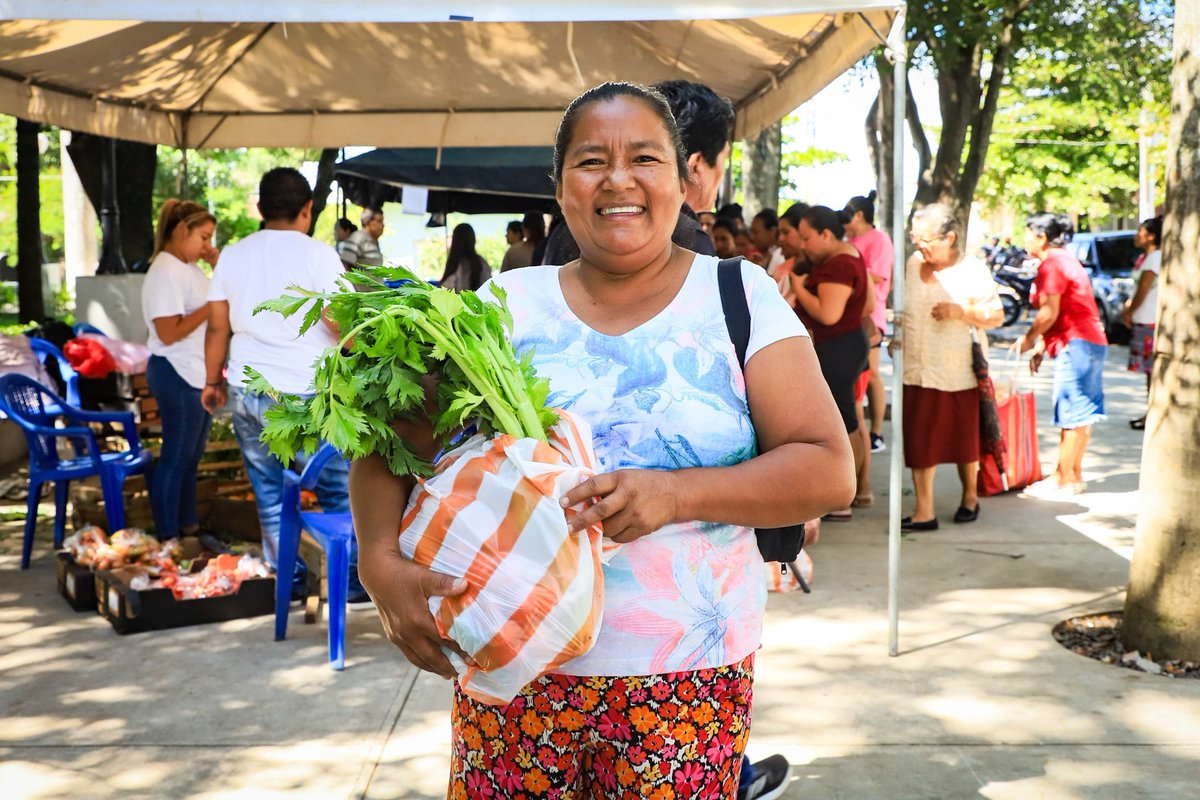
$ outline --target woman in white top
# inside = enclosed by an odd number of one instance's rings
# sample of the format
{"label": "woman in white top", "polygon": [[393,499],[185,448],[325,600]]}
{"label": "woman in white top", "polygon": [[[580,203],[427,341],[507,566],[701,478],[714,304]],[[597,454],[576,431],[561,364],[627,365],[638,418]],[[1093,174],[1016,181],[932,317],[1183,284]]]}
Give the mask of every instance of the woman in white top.
{"label": "woman in white top", "polygon": [[905,297],[899,344],[894,337],[892,346],[904,347],[903,425],[905,462],[912,470],[917,504],[912,515],[901,522],[904,530],[927,531],[938,530],[933,491],[937,464],[955,463],[962,483],[962,497],[953,518],[956,523],[970,523],[978,517],[979,506],[976,483],[981,448],[979,383],[973,368],[972,329],[976,330],[986,355],[987,344],[981,330],[998,326],[1004,317],[995,281],[984,263],[961,252],[961,228],[951,208],[937,203],[918,210],[912,218],[911,237],[916,251],[907,264]]}
{"label": "woman in white top", "polygon": [[[660,93],[628,84],[603,84],[574,101],[564,115],[554,146],[557,199],[581,256],[567,265],[530,267],[501,274],[480,293],[506,290],[514,349],[551,383],[550,402],[588,421],[602,472],[566,495],[564,506],[596,498],[571,524],[603,522],[605,535],[623,545],[604,568],[603,624],[592,649],[528,685],[507,707],[484,706],[456,691],[452,716],[452,796],[511,797],[522,784],[571,796],[617,797],[615,774],[631,777],[621,796],[670,796],[679,774],[687,774],[687,797],[735,797],[749,725],[753,655],[759,646],[766,592],[753,528],[793,524],[848,505],[854,488],[851,450],[806,332],[760,268],[742,263],[751,330],[743,371],[726,327],[717,286],[718,261],[671,243],[685,195],[687,162],[670,107]],[[392,475],[383,459],[371,456],[351,466],[351,497],[361,556],[360,573],[393,642],[420,668],[452,678],[427,598],[458,593],[467,586],[402,558],[395,537],[413,480]],[[432,431],[407,424],[401,435],[428,453]],[[648,723],[671,696],[671,724]],[[584,727],[584,712],[597,721]]]}
{"label": "woman in white top", "polygon": [[155,252],[143,287],[142,309],[149,331],[148,344],[152,354],[147,369],[147,382],[159,406],[163,436],[162,448],[150,486],[152,509],[157,536],[163,540],[196,531],[198,524],[196,505],[196,477],[198,464],[204,451],[212,418],[199,402],[205,382],[204,340],[208,311],[207,299],[209,279],[196,263],[200,258],[215,266],[219,253],[212,243],[216,219],[203,207],[192,201],[169,199],[162,206],[156,235]]}
{"label": "woman in white top", "polygon": [[[1153,362],[1155,329],[1156,325],[1158,277],[1161,271],[1161,246],[1162,216],[1145,220],[1140,226],[1133,242],[1144,251],[1134,269],[1137,283],[1134,294],[1127,302],[1122,318],[1124,322],[1131,330],[1129,370],[1135,372],[1143,372],[1146,376],[1148,392]],[[1145,420],[1144,416],[1129,422],[1134,430],[1144,430]]]}

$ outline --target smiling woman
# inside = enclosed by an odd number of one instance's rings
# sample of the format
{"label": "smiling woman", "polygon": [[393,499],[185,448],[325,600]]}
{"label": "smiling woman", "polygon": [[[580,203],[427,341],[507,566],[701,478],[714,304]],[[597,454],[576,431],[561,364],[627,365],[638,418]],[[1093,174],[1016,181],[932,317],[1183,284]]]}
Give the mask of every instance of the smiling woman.
{"label": "smiling woman", "polygon": [[[557,198],[582,255],[566,265],[531,267],[502,274],[480,290],[485,299],[496,286],[507,292],[514,350],[551,383],[549,402],[588,421],[601,473],[568,493],[564,502],[582,509],[571,523],[575,530],[602,521],[605,536],[622,545],[604,568],[603,621],[592,649],[526,686],[508,707],[487,707],[456,691],[451,797],[562,795],[567,790],[591,797],[645,798],[687,773],[689,797],[734,798],[749,725],[754,651],[759,648],[766,589],[754,529],[801,523],[848,504],[855,488],[852,462],[845,434],[806,333],[770,278],[751,263],[739,264],[752,320],[743,373],[727,329],[717,286],[718,261],[672,244],[671,237],[684,199],[686,166],[673,119],[661,94],[632,84],[604,84],[575,99],[564,115],[554,147]],[[427,596],[462,590],[398,556],[395,534],[408,485],[375,460],[365,460],[353,469],[351,491],[361,551],[361,573],[394,640],[419,667],[452,676],[427,608]]]}

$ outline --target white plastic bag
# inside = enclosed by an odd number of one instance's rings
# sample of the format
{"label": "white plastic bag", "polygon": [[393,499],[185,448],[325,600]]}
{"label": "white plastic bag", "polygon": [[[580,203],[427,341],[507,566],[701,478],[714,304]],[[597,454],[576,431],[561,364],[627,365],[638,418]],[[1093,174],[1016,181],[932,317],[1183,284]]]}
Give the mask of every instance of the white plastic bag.
{"label": "white plastic bag", "polygon": [[502,435],[490,440],[477,435],[443,456],[436,466],[436,473],[413,492],[400,529],[400,549],[404,556],[439,573],[468,579],[468,590],[458,597],[430,597],[430,607],[442,636],[455,641],[478,665],[469,668],[457,654],[446,651],[458,674],[461,691],[482,703],[504,704],[512,700],[524,685],[590,649],[601,624],[603,598],[601,526],[570,534],[566,524],[578,511],[560,507],[560,497],[596,472],[589,425],[567,412],[560,412],[560,422],[552,429],[550,443]]}

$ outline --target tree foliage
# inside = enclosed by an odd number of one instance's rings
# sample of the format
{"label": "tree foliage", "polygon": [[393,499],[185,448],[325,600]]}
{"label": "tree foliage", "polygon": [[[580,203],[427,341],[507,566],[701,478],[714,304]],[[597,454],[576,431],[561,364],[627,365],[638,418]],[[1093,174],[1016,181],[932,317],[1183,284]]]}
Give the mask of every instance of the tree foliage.
{"label": "tree foliage", "polygon": [[[154,188],[154,208],[158,209],[167,198],[176,197],[191,199],[208,207],[217,219],[216,241],[219,246],[243,238],[259,229],[260,219],[255,205],[258,181],[267,170],[280,166],[292,166],[298,168],[306,161],[317,161],[322,153],[319,149],[277,148],[239,148],[235,149],[187,151],[186,171],[181,151],[172,147],[160,146],[158,152],[158,165]],[[315,238],[333,243],[332,223],[328,220],[318,220]]]}
{"label": "tree foliage", "polygon": [[[907,19],[911,61],[932,67],[938,84],[941,125],[929,163],[919,175],[915,205],[943,202],[955,207],[964,221],[991,159],[1022,159],[992,148],[993,131],[999,114],[1003,132],[995,144],[1013,148],[1026,145],[1015,140],[1040,137],[1012,136],[1013,131],[1040,128],[1058,118],[1075,124],[1044,138],[1099,137],[1114,105],[1140,108],[1139,88],[1161,75],[1163,43],[1168,41],[1172,3],[1119,0],[910,0]],[[1061,154],[1063,163],[1051,163],[1046,155],[1029,154],[1020,168],[995,170],[983,189],[997,198],[1012,186],[1028,192],[1048,183],[1044,200],[1059,199],[1064,190],[1056,176],[1067,173],[1085,174],[1079,162],[1087,161],[1089,180],[1115,182],[1116,178],[1091,162],[1102,158],[1124,172],[1126,157],[1115,152]],[[924,126],[912,124],[919,149],[927,148],[928,136]],[[1088,210],[1105,211],[1115,192],[1101,204],[1093,197]]]}
{"label": "tree foliage", "polygon": [[[64,232],[60,157],[58,131],[47,127],[40,136],[41,167],[40,196],[41,202],[40,217],[44,251],[47,263],[63,259]],[[11,263],[16,261],[17,245],[16,192],[16,118],[0,114],[0,254],[7,254]]]}
{"label": "tree foliage", "polygon": [[[779,207],[779,196],[796,196],[800,182],[798,172],[808,168],[847,161],[849,157],[842,152],[809,146],[801,148],[797,144],[795,135],[791,132],[799,122],[799,117],[790,114],[781,121],[780,164],[778,178],[778,189],[773,207]],[[731,169],[733,185],[738,188],[733,201],[746,204],[743,155],[748,142],[733,142],[727,168]]]}
{"label": "tree foliage", "polygon": [[[1140,13],[1134,4],[1091,3],[1085,18],[1068,18],[1070,35],[1051,47],[1032,40],[1013,63],[1008,86],[1003,87],[994,134],[976,196],[987,207],[1049,208],[1079,214],[1082,226],[1100,227],[1109,218],[1136,215],[1139,174],[1138,136],[1145,112],[1145,134],[1152,138],[1151,163],[1164,163],[1170,71],[1170,8],[1147,5]],[[1161,198],[1166,175],[1159,169],[1157,196]]]}

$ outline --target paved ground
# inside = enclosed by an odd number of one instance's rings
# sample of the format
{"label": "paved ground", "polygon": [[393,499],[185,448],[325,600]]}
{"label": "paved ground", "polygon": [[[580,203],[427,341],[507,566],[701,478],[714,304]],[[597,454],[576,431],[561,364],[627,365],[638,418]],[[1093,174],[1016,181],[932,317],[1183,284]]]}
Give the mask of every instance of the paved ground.
{"label": "paved ground", "polygon": [[[1092,490],[1074,503],[1050,503],[1011,495],[985,500],[979,522],[905,537],[902,548],[901,656],[889,658],[886,646],[886,504],[881,502],[849,523],[827,526],[818,549],[815,594],[772,595],[759,661],[751,757],[782,751],[797,765],[786,798],[1052,798],[1167,798],[1197,796],[1200,771],[1200,682],[1174,680],[1103,665],[1060,648],[1049,633],[1065,617],[1121,607],[1135,520],[1140,439],[1125,423],[1142,409],[1143,383],[1123,370],[1124,348],[1114,348],[1107,376],[1111,421],[1099,427],[1087,470]],[[56,594],[46,530],[29,571],[17,570],[18,521],[5,523],[0,555],[0,798],[431,798],[443,796],[446,775],[448,687],[436,678],[416,673],[384,639],[370,606],[350,610],[347,670],[339,675],[326,668],[325,625],[305,626],[296,610],[288,642],[273,642],[270,617],[171,631],[118,637],[99,616],[71,612]],[[938,481],[938,511],[946,524],[957,503],[956,478],[945,467]],[[872,470],[882,502],[888,454]],[[1053,460],[1053,443],[1043,438],[1043,461]],[[1043,378],[1040,408],[1048,409]]]}

